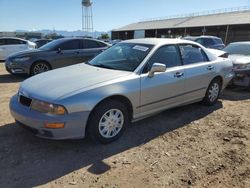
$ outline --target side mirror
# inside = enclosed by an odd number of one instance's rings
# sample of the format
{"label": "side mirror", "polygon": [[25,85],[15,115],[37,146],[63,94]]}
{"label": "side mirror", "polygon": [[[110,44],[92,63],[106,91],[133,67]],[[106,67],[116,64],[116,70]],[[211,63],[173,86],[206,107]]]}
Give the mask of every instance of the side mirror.
{"label": "side mirror", "polygon": [[166,70],[166,65],[164,64],[158,63],[154,63],[151,68],[148,74],[148,77],[152,78],[153,77],[155,72],[165,72]]}

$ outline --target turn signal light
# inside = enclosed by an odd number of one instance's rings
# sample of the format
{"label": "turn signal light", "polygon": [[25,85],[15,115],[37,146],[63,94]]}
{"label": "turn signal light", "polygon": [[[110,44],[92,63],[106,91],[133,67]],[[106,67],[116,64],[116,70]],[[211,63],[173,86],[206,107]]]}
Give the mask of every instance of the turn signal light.
{"label": "turn signal light", "polygon": [[44,126],[45,128],[54,129],[60,129],[65,127],[65,124],[63,123],[45,123]]}

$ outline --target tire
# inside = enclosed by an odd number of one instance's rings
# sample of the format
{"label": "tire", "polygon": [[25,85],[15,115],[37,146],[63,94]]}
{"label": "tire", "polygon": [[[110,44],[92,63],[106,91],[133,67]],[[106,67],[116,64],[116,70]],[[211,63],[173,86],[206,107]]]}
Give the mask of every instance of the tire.
{"label": "tire", "polygon": [[30,74],[31,76],[35,75],[51,70],[51,66],[46,62],[44,62],[40,61],[42,62],[37,62],[32,65],[30,70]]}
{"label": "tire", "polygon": [[116,100],[109,100],[102,103],[93,110],[88,121],[87,130],[87,137],[90,137],[93,142],[106,144],[112,142],[116,140],[122,135],[126,128],[129,122],[129,116],[128,111],[125,105],[122,103]]}
{"label": "tire", "polygon": [[203,100],[203,103],[206,105],[211,106],[215,104],[218,100],[221,90],[221,81],[218,79],[214,79],[209,85],[207,89],[206,94]]}

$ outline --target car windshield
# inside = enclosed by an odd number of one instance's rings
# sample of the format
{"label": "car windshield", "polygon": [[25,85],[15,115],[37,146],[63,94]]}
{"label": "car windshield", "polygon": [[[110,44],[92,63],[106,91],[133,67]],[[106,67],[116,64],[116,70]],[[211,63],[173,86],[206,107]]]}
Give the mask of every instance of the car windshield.
{"label": "car windshield", "polygon": [[37,49],[44,50],[54,50],[58,45],[62,43],[62,40],[58,39],[59,40],[55,40],[48,43]]}
{"label": "car windshield", "polygon": [[250,43],[237,43],[233,44],[229,44],[226,48],[222,49],[227,52],[231,55],[236,54],[249,56],[250,54]]}
{"label": "car windshield", "polygon": [[152,49],[153,45],[144,44],[126,43],[119,43],[105,51],[95,58],[88,63],[89,65],[105,68],[112,69],[116,70],[129,71],[133,72],[140,64]]}

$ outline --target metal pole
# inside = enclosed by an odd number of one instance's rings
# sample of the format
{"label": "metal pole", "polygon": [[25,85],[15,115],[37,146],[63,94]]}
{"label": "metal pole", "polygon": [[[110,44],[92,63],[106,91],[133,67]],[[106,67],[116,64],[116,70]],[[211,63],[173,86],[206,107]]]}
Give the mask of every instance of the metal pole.
{"label": "metal pole", "polygon": [[225,45],[226,45],[228,37],[229,27],[229,25],[227,25],[225,37],[225,42],[224,40]]}
{"label": "metal pole", "polygon": [[186,35],[186,27],[184,30],[184,38]]}

